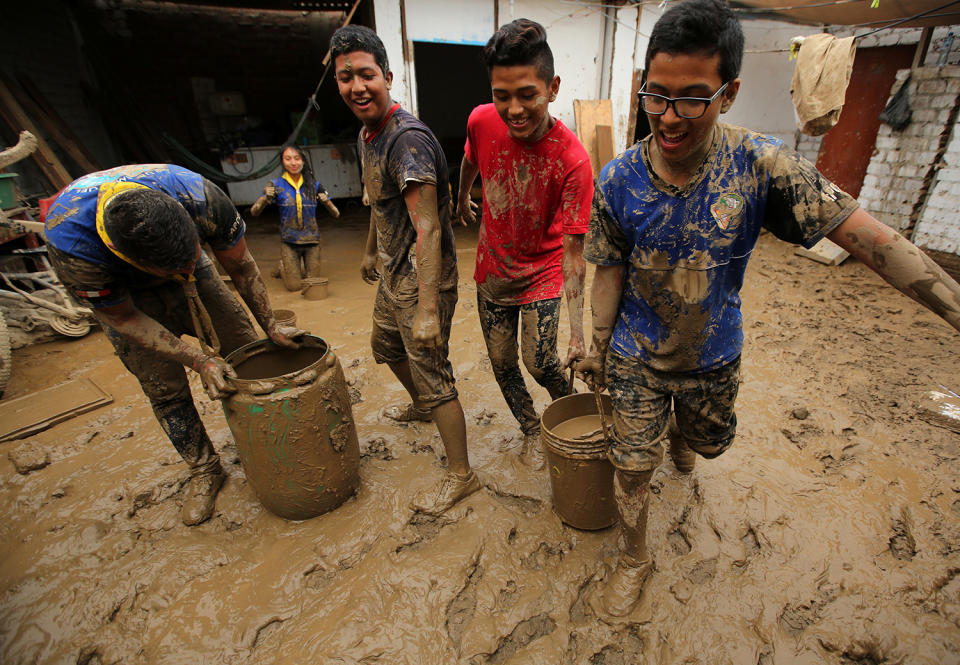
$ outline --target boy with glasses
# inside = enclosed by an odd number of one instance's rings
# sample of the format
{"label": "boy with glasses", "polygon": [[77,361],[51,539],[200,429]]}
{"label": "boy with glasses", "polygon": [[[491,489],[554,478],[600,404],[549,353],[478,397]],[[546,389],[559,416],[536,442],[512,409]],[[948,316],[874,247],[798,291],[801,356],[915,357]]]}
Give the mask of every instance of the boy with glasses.
{"label": "boy with glasses", "polygon": [[[518,19],[501,27],[489,40],[483,52],[491,84],[493,103],[476,107],[468,119],[465,155],[461,165],[457,215],[463,224],[476,221],[469,192],[478,174],[483,178],[483,210],[474,278],[477,283],[478,312],[491,366],[502,393],[524,436],[520,460],[537,470],[545,462],[540,447],[540,422],[518,364],[518,346],[528,372],[555,400],[568,392],[562,368],[585,353],[582,318],[585,265],[582,252],[593,191],[592,173],[588,155],[576,136],[549,113],[548,104],[556,98],[560,83],[543,26],[527,19]],[[567,295],[570,326],[569,348],[563,364],[556,352],[562,293]]]}
{"label": "boy with glasses", "polygon": [[811,246],[824,237],[832,239],[898,289],[960,329],[960,286],[906,239],[859,208],[855,200],[824,178],[812,165],[774,139],[717,122],[737,96],[744,38],[733,12],[717,0],[688,0],[666,11],[652,30],[646,58],[647,82],[639,96],[652,128],[649,136],[604,167],[597,182],[584,258],[597,265],[592,291],[592,347],[587,357],[575,365],[590,383],[608,386],[614,403],[613,435],[608,456],[616,468],[614,486],[624,544],[616,569],[602,592],[602,609],[615,616],[625,615],[634,607],[654,564],[645,547],[649,481],[662,459],[661,443],[665,441],[678,472],[691,473],[697,455],[713,459],[732,445],[736,427],[734,405],[738,388],[742,336],[739,292],[748,260],[763,227],[785,241]]}

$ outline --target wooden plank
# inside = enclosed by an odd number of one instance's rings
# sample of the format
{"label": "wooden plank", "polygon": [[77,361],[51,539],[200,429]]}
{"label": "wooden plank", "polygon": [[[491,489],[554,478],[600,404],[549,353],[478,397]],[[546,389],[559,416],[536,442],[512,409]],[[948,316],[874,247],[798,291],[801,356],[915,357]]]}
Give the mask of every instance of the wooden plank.
{"label": "wooden plank", "polygon": [[802,256],[829,266],[833,266],[841,264],[845,259],[849,257],[849,253],[845,250],[826,238],[822,238],[819,242],[809,249],[798,247],[794,250],[796,255]]}
{"label": "wooden plank", "polygon": [[38,148],[32,156],[57,191],[72,182],[73,178],[40,135],[36,127],[4,83],[0,80],[0,114],[16,135],[23,130],[27,130],[37,137]]}
{"label": "wooden plank", "polygon": [[66,382],[13,400],[0,402],[0,442],[26,437],[81,414],[113,402],[112,396],[88,378]]}
{"label": "wooden plank", "polygon": [[598,176],[600,168],[606,163],[600,161],[600,156],[598,150],[597,125],[607,125],[612,126],[612,108],[610,99],[603,100],[574,100],[575,122],[577,135],[587,152],[590,159],[594,177]]}
{"label": "wooden plank", "polygon": [[53,139],[70,154],[71,158],[87,173],[102,170],[93,156],[69,126],[56,111],[43,94],[35,85],[30,78],[24,75],[17,75],[17,82],[25,94],[19,97],[28,114],[32,115],[48,132]]}
{"label": "wooden plank", "polygon": [[919,403],[919,416],[931,424],[949,429],[960,434],[960,399],[957,395],[936,391],[929,391]]}
{"label": "wooden plank", "polygon": [[599,164],[605,165],[612,160],[614,156],[612,126],[607,124],[598,124],[596,128],[597,136],[597,151]]}

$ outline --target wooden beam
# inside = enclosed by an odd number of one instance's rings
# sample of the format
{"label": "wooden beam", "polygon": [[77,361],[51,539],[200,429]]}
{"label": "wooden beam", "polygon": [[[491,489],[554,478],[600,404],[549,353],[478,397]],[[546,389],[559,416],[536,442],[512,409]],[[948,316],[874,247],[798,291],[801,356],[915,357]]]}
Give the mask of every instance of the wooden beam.
{"label": "wooden beam", "polygon": [[0,114],[16,135],[23,130],[27,130],[37,137],[38,149],[32,156],[53,187],[55,191],[64,187],[74,179],[56,156],[50,147],[41,137],[36,127],[4,83],[0,80]]}
{"label": "wooden beam", "polygon": [[917,45],[911,69],[914,69],[922,66],[926,58],[931,42],[934,28],[930,27],[924,27]]}
{"label": "wooden beam", "polygon": [[19,72],[16,78],[24,90],[46,113],[50,120],[57,124],[65,136],[73,140],[77,147],[83,154],[87,162],[92,166],[94,171],[103,169],[96,158],[86,147],[72,129],[69,124],[65,122],[45,96],[28,76]]}
{"label": "wooden beam", "polygon": [[25,113],[42,126],[48,136],[64,150],[85,173],[95,172],[101,169],[93,163],[85,152],[79,145],[75,136],[68,135],[69,130],[61,121],[57,122],[59,115],[55,119],[41,107],[39,103],[24,89],[19,84],[0,73],[0,79],[11,93],[20,101]]}

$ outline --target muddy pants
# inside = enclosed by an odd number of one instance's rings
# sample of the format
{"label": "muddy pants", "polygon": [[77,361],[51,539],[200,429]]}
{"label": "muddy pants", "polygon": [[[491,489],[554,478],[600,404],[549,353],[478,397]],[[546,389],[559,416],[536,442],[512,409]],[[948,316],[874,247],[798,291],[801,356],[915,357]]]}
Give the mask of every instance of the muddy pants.
{"label": "muddy pants", "polygon": [[[109,327],[102,326],[124,366],[137,377],[162,428],[184,460],[192,467],[206,463],[216,455],[194,404],[184,366],[178,363],[160,358],[142,347],[131,343]],[[210,260],[204,253],[198,263],[195,273],[197,290],[216,330],[221,344],[220,356],[225,356],[237,348],[258,338],[250,320],[237,297],[231,293],[214,269]],[[147,290],[131,290],[131,298],[137,308],[176,335],[196,335],[181,284],[170,281]]]}
{"label": "muddy pants", "polygon": [[295,291],[301,288],[302,277],[319,277],[321,256],[320,245],[316,243],[310,244],[298,244],[281,242],[281,273],[285,288],[289,291]]}
{"label": "muddy pants", "polygon": [[520,344],[524,366],[538,383],[547,389],[553,400],[566,394],[566,381],[563,376],[561,363],[556,351],[561,298],[555,298],[514,306],[496,304],[478,295],[478,313],[492,368],[505,400],[525,435],[534,434],[540,431],[539,420],[519,366],[517,330],[520,325]]}
{"label": "muddy pants", "polygon": [[624,357],[611,350],[607,355],[605,367],[606,381],[613,403],[613,436],[608,453],[610,460],[617,469],[628,472],[652,471],[659,466],[663,456],[662,442],[666,434],[672,406],[680,434],[692,450],[708,459],[721,454],[732,445],[736,431],[736,418],[734,406],[739,386],[740,358],[714,370],[698,374],[685,374],[657,371],[634,359]]}

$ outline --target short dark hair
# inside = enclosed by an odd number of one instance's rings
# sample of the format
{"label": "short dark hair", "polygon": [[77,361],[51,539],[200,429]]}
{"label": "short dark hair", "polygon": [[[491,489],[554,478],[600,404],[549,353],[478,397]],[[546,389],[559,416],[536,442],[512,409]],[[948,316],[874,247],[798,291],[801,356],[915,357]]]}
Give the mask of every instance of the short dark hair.
{"label": "short dark hair", "polygon": [[117,250],[134,261],[148,267],[169,270],[177,270],[190,264],[196,256],[199,237],[195,223],[182,205],[172,197],[161,191],[136,188],[119,193],[108,204],[104,213],[104,225],[108,236]]}
{"label": "short dark hair", "polygon": [[482,52],[482,57],[487,67],[489,75],[494,66],[535,65],[538,76],[549,84],[555,76],[553,55],[546,38],[546,32],[542,25],[529,19],[520,18],[506,24],[496,31],[488,41]]}
{"label": "short dark hair", "polygon": [[373,30],[364,26],[348,25],[336,30],[330,40],[330,53],[332,60],[341,55],[359,51],[370,53],[373,57],[385,76],[389,71],[389,65],[386,50],[381,40]]}
{"label": "short dark hair", "polygon": [[740,24],[732,10],[719,0],[687,0],[668,9],[656,23],[652,30],[646,55],[645,69],[649,70],[651,60],[657,53],[688,54],[702,52],[712,55],[720,52],[719,75],[724,83],[731,81],[739,76],[744,48],[744,36]]}

